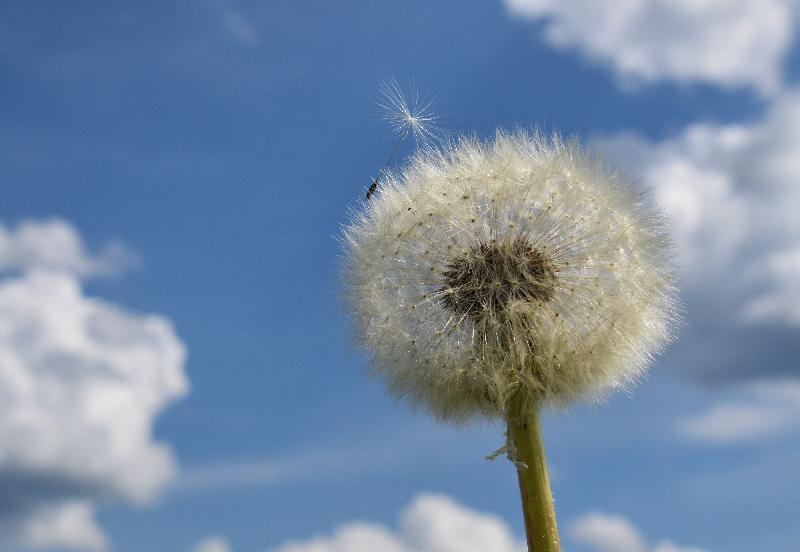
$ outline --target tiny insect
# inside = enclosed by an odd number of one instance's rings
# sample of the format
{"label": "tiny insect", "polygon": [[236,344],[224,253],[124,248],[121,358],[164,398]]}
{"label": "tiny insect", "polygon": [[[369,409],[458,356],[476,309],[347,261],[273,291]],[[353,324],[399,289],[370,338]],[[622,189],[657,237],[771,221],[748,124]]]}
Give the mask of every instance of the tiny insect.
{"label": "tiny insect", "polygon": [[366,200],[369,200],[374,192],[377,190],[378,184],[378,178],[372,179],[372,183],[369,188],[366,194]]}
{"label": "tiny insect", "polygon": [[382,82],[379,88],[381,98],[378,104],[384,114],[384,119],[390,123],[393,129],[393,133],[399,136],[398,140],[379,173],[372,181],[365,198],[367,202],[377,190],[381,180],[398,151],[409,135],[413,134],[416,143],[426,147],[439,142],[442,136],[441,131],[437,124],[439,118],[431,109],[431,101],[421,100],[416,90],[412,88],[411,103],[405,98],[396,80]]}

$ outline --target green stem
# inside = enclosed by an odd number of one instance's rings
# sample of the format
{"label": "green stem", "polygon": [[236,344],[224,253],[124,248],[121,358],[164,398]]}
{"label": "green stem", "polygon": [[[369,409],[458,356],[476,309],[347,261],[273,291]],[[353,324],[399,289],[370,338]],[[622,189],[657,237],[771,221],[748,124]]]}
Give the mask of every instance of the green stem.
{"label": "green stem", "polygon": [[522,406],[509,413],[507,422],[510,454],[517,466],[518,475],[527,540],[529,552],[560,552],[560,546],[555,511],[550,485],[539,421],[538,407],[528,404],[526,408]]}

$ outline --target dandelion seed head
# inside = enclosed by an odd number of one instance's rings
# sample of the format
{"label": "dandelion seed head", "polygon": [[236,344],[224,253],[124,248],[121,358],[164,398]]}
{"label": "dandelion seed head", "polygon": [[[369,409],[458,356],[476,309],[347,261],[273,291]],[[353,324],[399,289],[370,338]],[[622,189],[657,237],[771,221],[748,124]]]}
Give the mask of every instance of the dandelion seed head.
{"label": "dandelion seed head", "polygon": [[348,294],[360,342],[371,355],[372,366],[394,392],[448,420],[464,420],[476,415],[503,416],[513,398],[558,404],[601,396],[610,389],[628,387],[643,374],[654,355],[669,342],[677,315],[677,301],[670,261],[671,249],[661,216],[618,175],[587,155],[577,144],[524,132],[510,134],[499,132],[493,142],[465,138],[444,148],[418,151],[401,173],[387,175],[380,189],[345,229]]}

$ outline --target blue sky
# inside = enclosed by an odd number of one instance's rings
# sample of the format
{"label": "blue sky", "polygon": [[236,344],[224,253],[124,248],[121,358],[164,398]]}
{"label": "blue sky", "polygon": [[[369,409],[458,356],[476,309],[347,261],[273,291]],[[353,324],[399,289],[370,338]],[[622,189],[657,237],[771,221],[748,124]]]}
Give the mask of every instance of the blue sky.
{"label": "blue sky", "polygon": [[428,92],[447,132],[491,137],[496,128],[539,128],[579,137],[628,172],[669,214],[680,253],[686,320],[676,344],[632,395],[615,395],[606,404],[547,414],[544,429],[565,550],[576,552],[733,552],[797,550],[800,452],[800,224],[797,220],[800,137],[796,3],[782,0],[729,2],[631,2],[628,8],[533,0],[457,3],[403,2],[239,2],[220,0],[176,3],[6,2],[0,9],[0,175],[0,419],[0,550],[235,551],[304,551],[314,536],[323,551],[366,552],[340,536],[356,520],[367,544],[383,537],[400,551],[445,552],[452,550],[420,529],[417,516],[486,528],[485,544],[510,551],[523,536],[514,469],[506,460],[483,460],[503,442],[499,423],[452,429],[410,410],[366,376],[363,358],[350,342],[339,274],[339,231],[395,143],[376,106],[379,82],[390,78]]}

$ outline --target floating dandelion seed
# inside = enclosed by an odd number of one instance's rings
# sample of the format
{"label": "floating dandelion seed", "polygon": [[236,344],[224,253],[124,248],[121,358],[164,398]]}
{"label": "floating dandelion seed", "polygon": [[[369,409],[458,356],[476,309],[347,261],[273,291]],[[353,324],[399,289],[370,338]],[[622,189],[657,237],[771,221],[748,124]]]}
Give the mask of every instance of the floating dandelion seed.
{"label": "floating dandelion seed", "polygon": [[412,85],[408,99],[403,93],[398,83],[394,80],[382,82],[379,87],[381,98],[377,103],[383,112],[384,118],[392,127],[394,134],[404,140],[410,132],[421,146],[428,147],[436,144],[442,139],[442,133],[439,125],[439,118],[432,109],[432,101],[421,96],[418,90]]}
{"label": "floating dandelion seed", "polygon": [[587,155],[577,144],[523,132],[512,134],[499,132],[491,143],[465,138],[443,149],[418,151],[400,175],[386,175],[379,191],[345,230],[349,295],[361,342],[371,354],[374,368],[397,394],[447,420],[462,421],[478,415],[504,418],[508,424],[508,453],[518,466],[529,545],[537,551],[558,551],[558,537],[537,418],[542,403],[563,404],[634,383],[643,373],[653,356],[669,341],[678,303],[669,261],[670,249],[662,218],[618,175]]}
{"label": "floating dandelion seed", "polygon": [[372,182],[365,199],[369,200],[376,190],[384,173],[385,173],[398,151],[409,135],[413,136],[418,145],[428,148],[438,144],[442,139],[444,135],[438,125],[439,117],[432,111],[432,101],[421,98],[416,88],[411,88],[411,101],[407,100],[396,80],[383,81],[379,87],[381,98],[377,104],[382,111],[384,119],[391,125],[393,133],[398,136],[398,140],[378,176]]}

